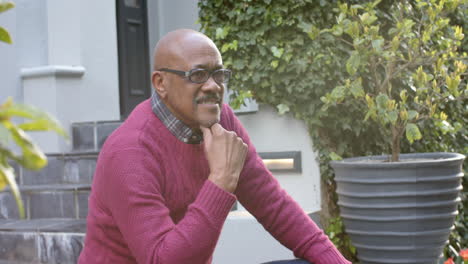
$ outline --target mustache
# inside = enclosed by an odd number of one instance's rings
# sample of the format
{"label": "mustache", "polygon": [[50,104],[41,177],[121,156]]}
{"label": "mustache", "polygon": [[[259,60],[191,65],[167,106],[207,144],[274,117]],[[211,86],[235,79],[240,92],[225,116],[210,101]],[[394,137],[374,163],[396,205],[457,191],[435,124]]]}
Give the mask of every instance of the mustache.
{"label": "mustache", "polygon": [[203,96],[199,97],[194,100],[196,104],[197,103],[198,104],[208,100],[216,100],[217,102],[221,102],[221,100],[220,96],[219,96],[215,94],[210,94]]}

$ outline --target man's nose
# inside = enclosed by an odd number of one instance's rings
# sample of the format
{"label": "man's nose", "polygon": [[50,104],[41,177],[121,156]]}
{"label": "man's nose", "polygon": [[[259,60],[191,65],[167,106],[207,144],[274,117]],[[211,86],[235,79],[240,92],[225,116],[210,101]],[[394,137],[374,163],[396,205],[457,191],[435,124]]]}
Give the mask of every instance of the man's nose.
{"label": "man's nose", "polygon": [[217,83],[214,79],[213,76],[210,76],[207,81],[203,84],[202,89],[205,92],[214,92],[218,93],[222,91],[225,85]]}

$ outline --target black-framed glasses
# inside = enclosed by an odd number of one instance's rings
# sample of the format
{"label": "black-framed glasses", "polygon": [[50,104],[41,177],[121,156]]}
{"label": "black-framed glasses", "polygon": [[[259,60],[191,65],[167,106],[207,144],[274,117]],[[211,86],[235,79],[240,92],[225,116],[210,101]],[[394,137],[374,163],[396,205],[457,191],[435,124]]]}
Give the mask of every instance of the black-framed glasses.
{"label": "black-framed glasses", "polygon": [[171,69],[166,68],[162,68],[157,70],[166,72],[173,73],[186,78],[190,81],[194,83],[200,84],[205,82],[212,76],[214,81],[220,84],[227,84],[232,74],[231,70],[227,69],[219,69],[212,71],[207,70],[199,68],[200,69],[193,69],[187,72]]}

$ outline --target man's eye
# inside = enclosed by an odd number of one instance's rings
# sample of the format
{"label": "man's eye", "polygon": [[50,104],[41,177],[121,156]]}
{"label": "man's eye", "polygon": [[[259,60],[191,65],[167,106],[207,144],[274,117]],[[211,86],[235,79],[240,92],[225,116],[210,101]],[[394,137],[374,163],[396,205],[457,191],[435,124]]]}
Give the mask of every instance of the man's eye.
{"label": "man's eye", "polygon": [[199,70],[199,71],[192,72],[191,77],[192,80],[199,81],[204,81],[205,79],[209,73],[207,71],[203,70]]}

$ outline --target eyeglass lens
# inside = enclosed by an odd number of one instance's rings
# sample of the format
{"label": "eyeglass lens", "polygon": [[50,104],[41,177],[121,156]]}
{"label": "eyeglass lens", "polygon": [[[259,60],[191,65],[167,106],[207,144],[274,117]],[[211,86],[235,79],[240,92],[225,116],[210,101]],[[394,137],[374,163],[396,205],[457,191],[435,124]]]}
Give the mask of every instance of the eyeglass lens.
{"label": "eyeglass lens", "polygon": [[201,83],[205,82],[209,79],[210,75],[212,75],[215,82],[220,83],[227,83],[229,80],[230,76],[230,72],[226,70],[222,69],[217,70],[211,73],[207,70],[202,69],[199,69],[192,71],[189,77],[191,81],[197,83]]}

